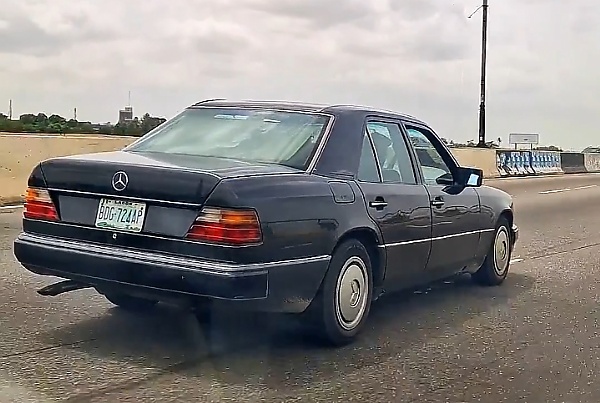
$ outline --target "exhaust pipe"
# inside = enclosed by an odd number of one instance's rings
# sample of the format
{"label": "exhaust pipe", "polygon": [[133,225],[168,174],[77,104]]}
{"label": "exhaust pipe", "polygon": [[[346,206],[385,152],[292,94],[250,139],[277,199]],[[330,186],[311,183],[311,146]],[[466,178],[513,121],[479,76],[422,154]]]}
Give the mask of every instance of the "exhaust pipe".
{"label": "exhaust pipe", "polygon": [[66,280],[44,287],[36,292],[43,296],[56,296],[68,292],[88,288],[92,288],[92,285],[87,284],[78,282],[71,280]]}

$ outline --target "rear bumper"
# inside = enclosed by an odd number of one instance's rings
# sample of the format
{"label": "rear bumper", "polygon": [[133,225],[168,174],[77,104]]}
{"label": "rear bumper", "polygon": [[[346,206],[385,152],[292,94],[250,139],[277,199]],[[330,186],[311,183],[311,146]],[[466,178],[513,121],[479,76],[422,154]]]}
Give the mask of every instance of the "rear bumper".
{"label": "rear bumper", "polygon": [[37,274],[55,276],[90,284],[100,291],[118,289],[130,293],[143,295],[161,300],[175,300],[193,303],[195,299],[206,297],[239,303],[252,309],[283,312],[302,312],[316,294],[329,264],[330,256],[322,256],[274,262],[247,264],[231,264],[104,245],[69,240],[26,233],[21,233],[14,243],[14,253],[18,261],[27,269]]}

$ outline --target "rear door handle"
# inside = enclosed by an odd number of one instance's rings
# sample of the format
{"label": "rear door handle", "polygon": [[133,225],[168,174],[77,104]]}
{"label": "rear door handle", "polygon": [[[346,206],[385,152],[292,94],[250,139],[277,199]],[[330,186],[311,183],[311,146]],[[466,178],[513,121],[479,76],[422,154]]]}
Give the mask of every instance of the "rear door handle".
{"label": "rear door handle", "polygon": [[377,199],[374,201],[370,201],[369,204],[370,207],[378,209],[381,209],[387,206],[389,204],[382,199]]}
{"label": "rear door handle", "polygon": [[431,201],[431,205],[434,207],[440,207],[444,205],[445,204],[444,200],[440,197],[436,197],[435,199]]}

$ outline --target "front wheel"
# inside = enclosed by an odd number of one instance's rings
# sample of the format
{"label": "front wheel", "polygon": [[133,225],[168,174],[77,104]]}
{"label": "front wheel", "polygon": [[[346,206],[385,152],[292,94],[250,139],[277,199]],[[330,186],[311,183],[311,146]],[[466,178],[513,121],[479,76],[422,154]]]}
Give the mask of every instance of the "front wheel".
{"label": "front wheel", "polygon": [[365,246],[357,240],[352,239],[341,243],[335,250],[321,288],[309,308],[308,314],[312,317],[316,333],[327,343],[335,345],[349,344],[363,328],[369,313],[372,299],[372,270],[370,257]]}
{"label": "front wheel", "polygon": [[492,244],[483,264],[479,270],[472,275],[473,279],[479,284],[489,286],[495,286],[503,283],[508,274],[513,245],[511,239],[508,220],[502,217],[497,224]]}

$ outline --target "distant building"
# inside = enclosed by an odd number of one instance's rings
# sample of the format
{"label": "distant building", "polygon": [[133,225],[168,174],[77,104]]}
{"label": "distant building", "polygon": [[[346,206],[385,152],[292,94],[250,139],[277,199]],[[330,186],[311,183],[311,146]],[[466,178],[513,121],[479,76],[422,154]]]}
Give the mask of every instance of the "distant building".
{"label": "distant building", "polygon": [[126,106],[125,108],[119,111],[119,117],[118,122],[120,123],[124,123],[132,121],[134,117],[133,114],[133,110],[132,106]]}

